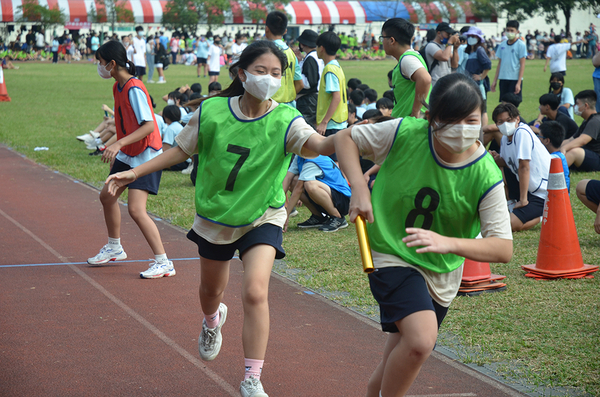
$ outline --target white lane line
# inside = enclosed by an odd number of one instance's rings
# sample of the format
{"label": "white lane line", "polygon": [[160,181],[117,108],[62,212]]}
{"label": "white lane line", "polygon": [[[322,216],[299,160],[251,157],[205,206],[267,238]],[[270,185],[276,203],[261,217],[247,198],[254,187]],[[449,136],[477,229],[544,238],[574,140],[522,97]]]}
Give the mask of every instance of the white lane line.
{"label": "white lane line", "polygon": [[235,397],[239,396],[239,392],[222,378],[203,364],[203,362],[188,352],[147,320],[124,303],[77,267],[67,261],[65,257],[61,255],[55,250],[32,232],[24,226],[0,209],[0,214],[16,226],[63,262],[81,277],[93,286],[119,307],[136,320],[170,347],[198,368],[230,395]]}

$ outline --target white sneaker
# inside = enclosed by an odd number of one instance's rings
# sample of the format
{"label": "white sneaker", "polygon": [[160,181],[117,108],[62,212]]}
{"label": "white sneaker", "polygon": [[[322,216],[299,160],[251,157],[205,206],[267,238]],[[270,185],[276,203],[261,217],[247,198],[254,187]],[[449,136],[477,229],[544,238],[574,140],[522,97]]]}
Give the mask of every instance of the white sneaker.
{"label": "white sneaker", "polygon": [[187,168],[181,171],[182,174],[188,175],[192,173],[193,169],[193,162],[190,162]]}
{"label": "white sneaker", "polygon": [[79,140],[87,144],[88,144],[91,142],[95,141],[96,137],[95,139],[90,133],[79,136],[75,137]]}
{"label": "white sneaker", "polygon": [[165,277],[171,277],[177,275],[172,262],[168,260],[160,263],[154,260],[151,264],[148,270],[140,273],[141,278],[149,279]]}
{"label": "white sneaker", "polygon": [[94,142],[87,144],[86,145],[86,149],[95,151],[98,148],[96,143],[94,140]]}
{"label": "white sneaker", "polygon": [[299,213],[295,207],[294,207],[291,213],[290,214],[290,218],[295,217],[299,215]]}
{"label": "white sneaker", "polygon": [[166,80],[160,80],[156,83],[159,84],[165,84],[166,82]]}
{"label": "white sneaker", "polygon": [[122,247],[122,246],[117,247],[119,248],[114,249],[108,244],[106,244],[95,257],[90,258],[87,260],[88,264],[93,265],[98,265],[105,264],[111,261],[119,260],[123,260],[127,258],[127,256]]}
{"label": "white sneaker", "polygon": [[260,381],[256,379],[251,375],[249,378],[241,382],[240,387],[240,392],[243,397],[269,397],[264,391],[263,387]]}
{"label": "white sneaker", "polygon": [[213,329],[208,328],[204,319],[202,325],[202,330],[198,340],[200,357],[204,360],[209,361],[214,360],[219,353],[222,343],[222,338],[221,329],[227,317],[227,306],[220,302],[219,309],[219,317],[220,315],[219,324]]}
{"label": "white sneaker", "polygon": [[95,139],[99,137],[100,135],[101,134],[92,130],[90,130],[89,134]]}
{"label": "white sneaker", "polygon": [[153,80],[149,80],[146,82],[151,84],[156,82]]}

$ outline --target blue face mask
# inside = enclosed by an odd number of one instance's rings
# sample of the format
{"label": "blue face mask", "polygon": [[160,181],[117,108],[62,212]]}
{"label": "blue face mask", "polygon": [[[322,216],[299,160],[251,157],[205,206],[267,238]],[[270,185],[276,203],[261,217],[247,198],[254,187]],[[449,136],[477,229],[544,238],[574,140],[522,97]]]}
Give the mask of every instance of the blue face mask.
{"label": "blue face mask", "polygon": [[447,44],[448,42],[448,38],[442,38],[441,41],[442,44]]}

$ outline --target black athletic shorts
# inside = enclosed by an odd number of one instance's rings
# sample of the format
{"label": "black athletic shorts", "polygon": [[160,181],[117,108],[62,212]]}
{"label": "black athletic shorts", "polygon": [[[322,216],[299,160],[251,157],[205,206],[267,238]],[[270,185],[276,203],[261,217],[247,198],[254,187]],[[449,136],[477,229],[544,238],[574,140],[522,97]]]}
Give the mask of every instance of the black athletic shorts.
{"label": "black athletic shorts", "polygon": [[399,331],[395,323],[409,315],[420,311],[431,310],[435,312],[439,328],[449,309],[438,304],[430,295],[424,277],[415,269],[408,267],[386,267],[377,269],[368,275],[371,291],[380,308],[380,319],[383,332],[398,333]]}
{"label": "black athletic shorts", "polygon": [[250,231],[234,242],[229,244],[215,244],[208,241],[198,235],[193,229],[188,232],[187,238],[197,244],[199,255],[204,258],[219,261],[227,261],[233,258],[236,250],[239,250],[242,259],[246,250],[257,244],[265,244],[274,247],[276,251],[276,259],[281,259],[285,257],[285,252],[282,246],[282,228],[272,224],[266,223]]}
{"label": "black athletic shorts", "polygon": [[[159,189],[162,172],[161,170],[139,178],[134,181],[127,186],[130,189],[134,189],[147,191],[153,195],[157,195]],[[115,159],[114,165],[110,171],[109,175],[124,171],[130,170],[132,168],[127,164]]]}
{"label": "black athletic shorts", "polygon": [[587,184],[585,193],[587,199],[596,204],[600,204],[600,181],[598,180],[590,180]]}
{"label": "black athletic shorts", "polygon": [[[334,207],[338,210],[341,216],[343,217],[348,214],[349,210],[349,206],[350,198],[335,189],[330,187],[331,192],[331,196]],[[319,205],[315,202],[304,189],[304,193],[308,198],[312,205],[313,205],[322,213],[327,214],[324,208]]]}
{"label": "black athletic shorts", "polygon": [[545,200],[538,197],[528,192],[527,194],[528,202],[529,202],[527,206],[513,209],[512,213],[524,224],[529,221],[542,216],[545,202]]}
{"label": "black athletic shorts", "polygon": [[582,164],[578,167],[573,164],[571,167],[574,171],[582,171],[586,172],[591,171],[600,171],[600,157],[597,153],[586,148],[583,148],[585,155]]}

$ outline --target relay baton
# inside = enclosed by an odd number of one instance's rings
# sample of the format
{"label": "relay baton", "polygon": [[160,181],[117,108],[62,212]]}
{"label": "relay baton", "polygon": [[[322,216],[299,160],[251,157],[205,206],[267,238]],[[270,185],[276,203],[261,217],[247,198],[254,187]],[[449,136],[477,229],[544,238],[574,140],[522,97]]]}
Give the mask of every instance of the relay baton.
{"label": "relay baton", "polygon": [[374,271],[373,261],[367,231],[365,219],[362,216],[358,215],[355,221],[356,229],[358,237],[359,246],[363,267],[363,271],[366,273],[370,273]]}

